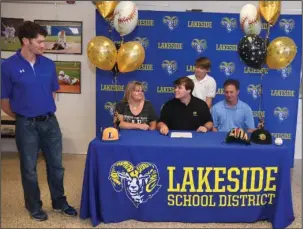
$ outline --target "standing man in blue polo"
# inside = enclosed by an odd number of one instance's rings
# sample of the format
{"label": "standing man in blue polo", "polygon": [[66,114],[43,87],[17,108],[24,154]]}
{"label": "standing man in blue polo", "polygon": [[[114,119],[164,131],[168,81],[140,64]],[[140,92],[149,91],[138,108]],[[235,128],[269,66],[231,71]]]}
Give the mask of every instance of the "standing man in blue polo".
{"label": "standing man in blue polo", "polygon": [[252,111],[248,104],[238,99],[239,93],[239,81],[232,79],[227,79],[224,84],[224,90],[225,100],[219,102],[214,105],[211,110],[214,125],[213,127],[213,131],[217,131],[228,132],[234,128],[241,128],[248,132],[254,132],[255,128],[254,120]]}
{"label": "standing man in blue polo", "polygon": [[26,21],[18,28],[18,36],[22,46],[14,55],[2,62],[1,69],[2,78],[1,91],[1,100],[2,110],[10,116],[16,119],[16,142],[20,157],[20,165],[23,188],[24,192],[25,206],[29,213],[32,219],[40,221],[47,220],[48,216],[42,209],[42,202],[40,198],[40,190],[38,185],[36,168],[39,149],[42,149],[46,163],[48,183],[51,195],[53,210],[59,211],[68,216],[77,216],[76,210],[68,204],[64,191],[64,169],[62,165],[62,134],[57,120],[55,114],[56,109],[55,100],[55,93],[59,88],[54,61],[42,56],[45,45],[44,43],[47,32],[40,26],[30,21]]}

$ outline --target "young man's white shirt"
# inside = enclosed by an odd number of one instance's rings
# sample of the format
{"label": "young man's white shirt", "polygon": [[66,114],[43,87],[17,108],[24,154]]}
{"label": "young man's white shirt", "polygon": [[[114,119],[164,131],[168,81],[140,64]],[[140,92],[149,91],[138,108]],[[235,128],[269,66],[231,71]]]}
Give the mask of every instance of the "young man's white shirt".
{"label": "young man's white shirt", "polygon": [[216,94],[216,83],[215,79],[207,74],[206,75],[202,80],[198,81],[195,75],[193,75],[195,74],[187,76],[187,77],[193,80],[195,86],[193,92],[193,96],[194,96],[203,100],[204,101],[206,101],[206,97],[213,98],[215,98]]}

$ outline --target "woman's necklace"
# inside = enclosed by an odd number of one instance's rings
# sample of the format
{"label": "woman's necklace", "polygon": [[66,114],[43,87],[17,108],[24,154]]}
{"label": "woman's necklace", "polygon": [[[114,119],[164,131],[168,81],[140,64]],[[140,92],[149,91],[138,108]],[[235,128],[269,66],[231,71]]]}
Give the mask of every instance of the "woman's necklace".
{"label": "woman's necklace", "polygon": [[136,106],[132,105],[132,107],[134,110],[138,110],[137,109],[140,105],[140,104]]}

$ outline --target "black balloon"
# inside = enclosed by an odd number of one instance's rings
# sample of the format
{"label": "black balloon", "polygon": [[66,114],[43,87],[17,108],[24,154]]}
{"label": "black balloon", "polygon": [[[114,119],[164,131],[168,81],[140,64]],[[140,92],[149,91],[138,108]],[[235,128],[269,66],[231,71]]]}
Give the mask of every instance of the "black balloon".
{"label": "black balloon", "polygon": [[267,46],[266,41],[262,38],[257,35],[245,35],[240,41],[238,45],[238,52],[242,61],[248,66],[252,68],[259,69],[261,69],[263,65],[264,65],[266,60]]}

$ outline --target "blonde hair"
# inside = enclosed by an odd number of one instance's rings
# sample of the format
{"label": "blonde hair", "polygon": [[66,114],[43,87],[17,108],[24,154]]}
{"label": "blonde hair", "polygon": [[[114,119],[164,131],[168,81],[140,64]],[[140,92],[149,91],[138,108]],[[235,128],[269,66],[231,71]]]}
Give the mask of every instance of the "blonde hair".
{"label": "blonde hair", "polygon": [[[135,90],[136,87],[141,87],[144,92],[144,86],[141,82],[137,81],[132,81],[128,83],[125,89],[124,96],[122,100],[122,102],[129,102],[129,101],[131,97],[131,92]],[[143,100],[145,100],[145,97],[143,92]]]}

